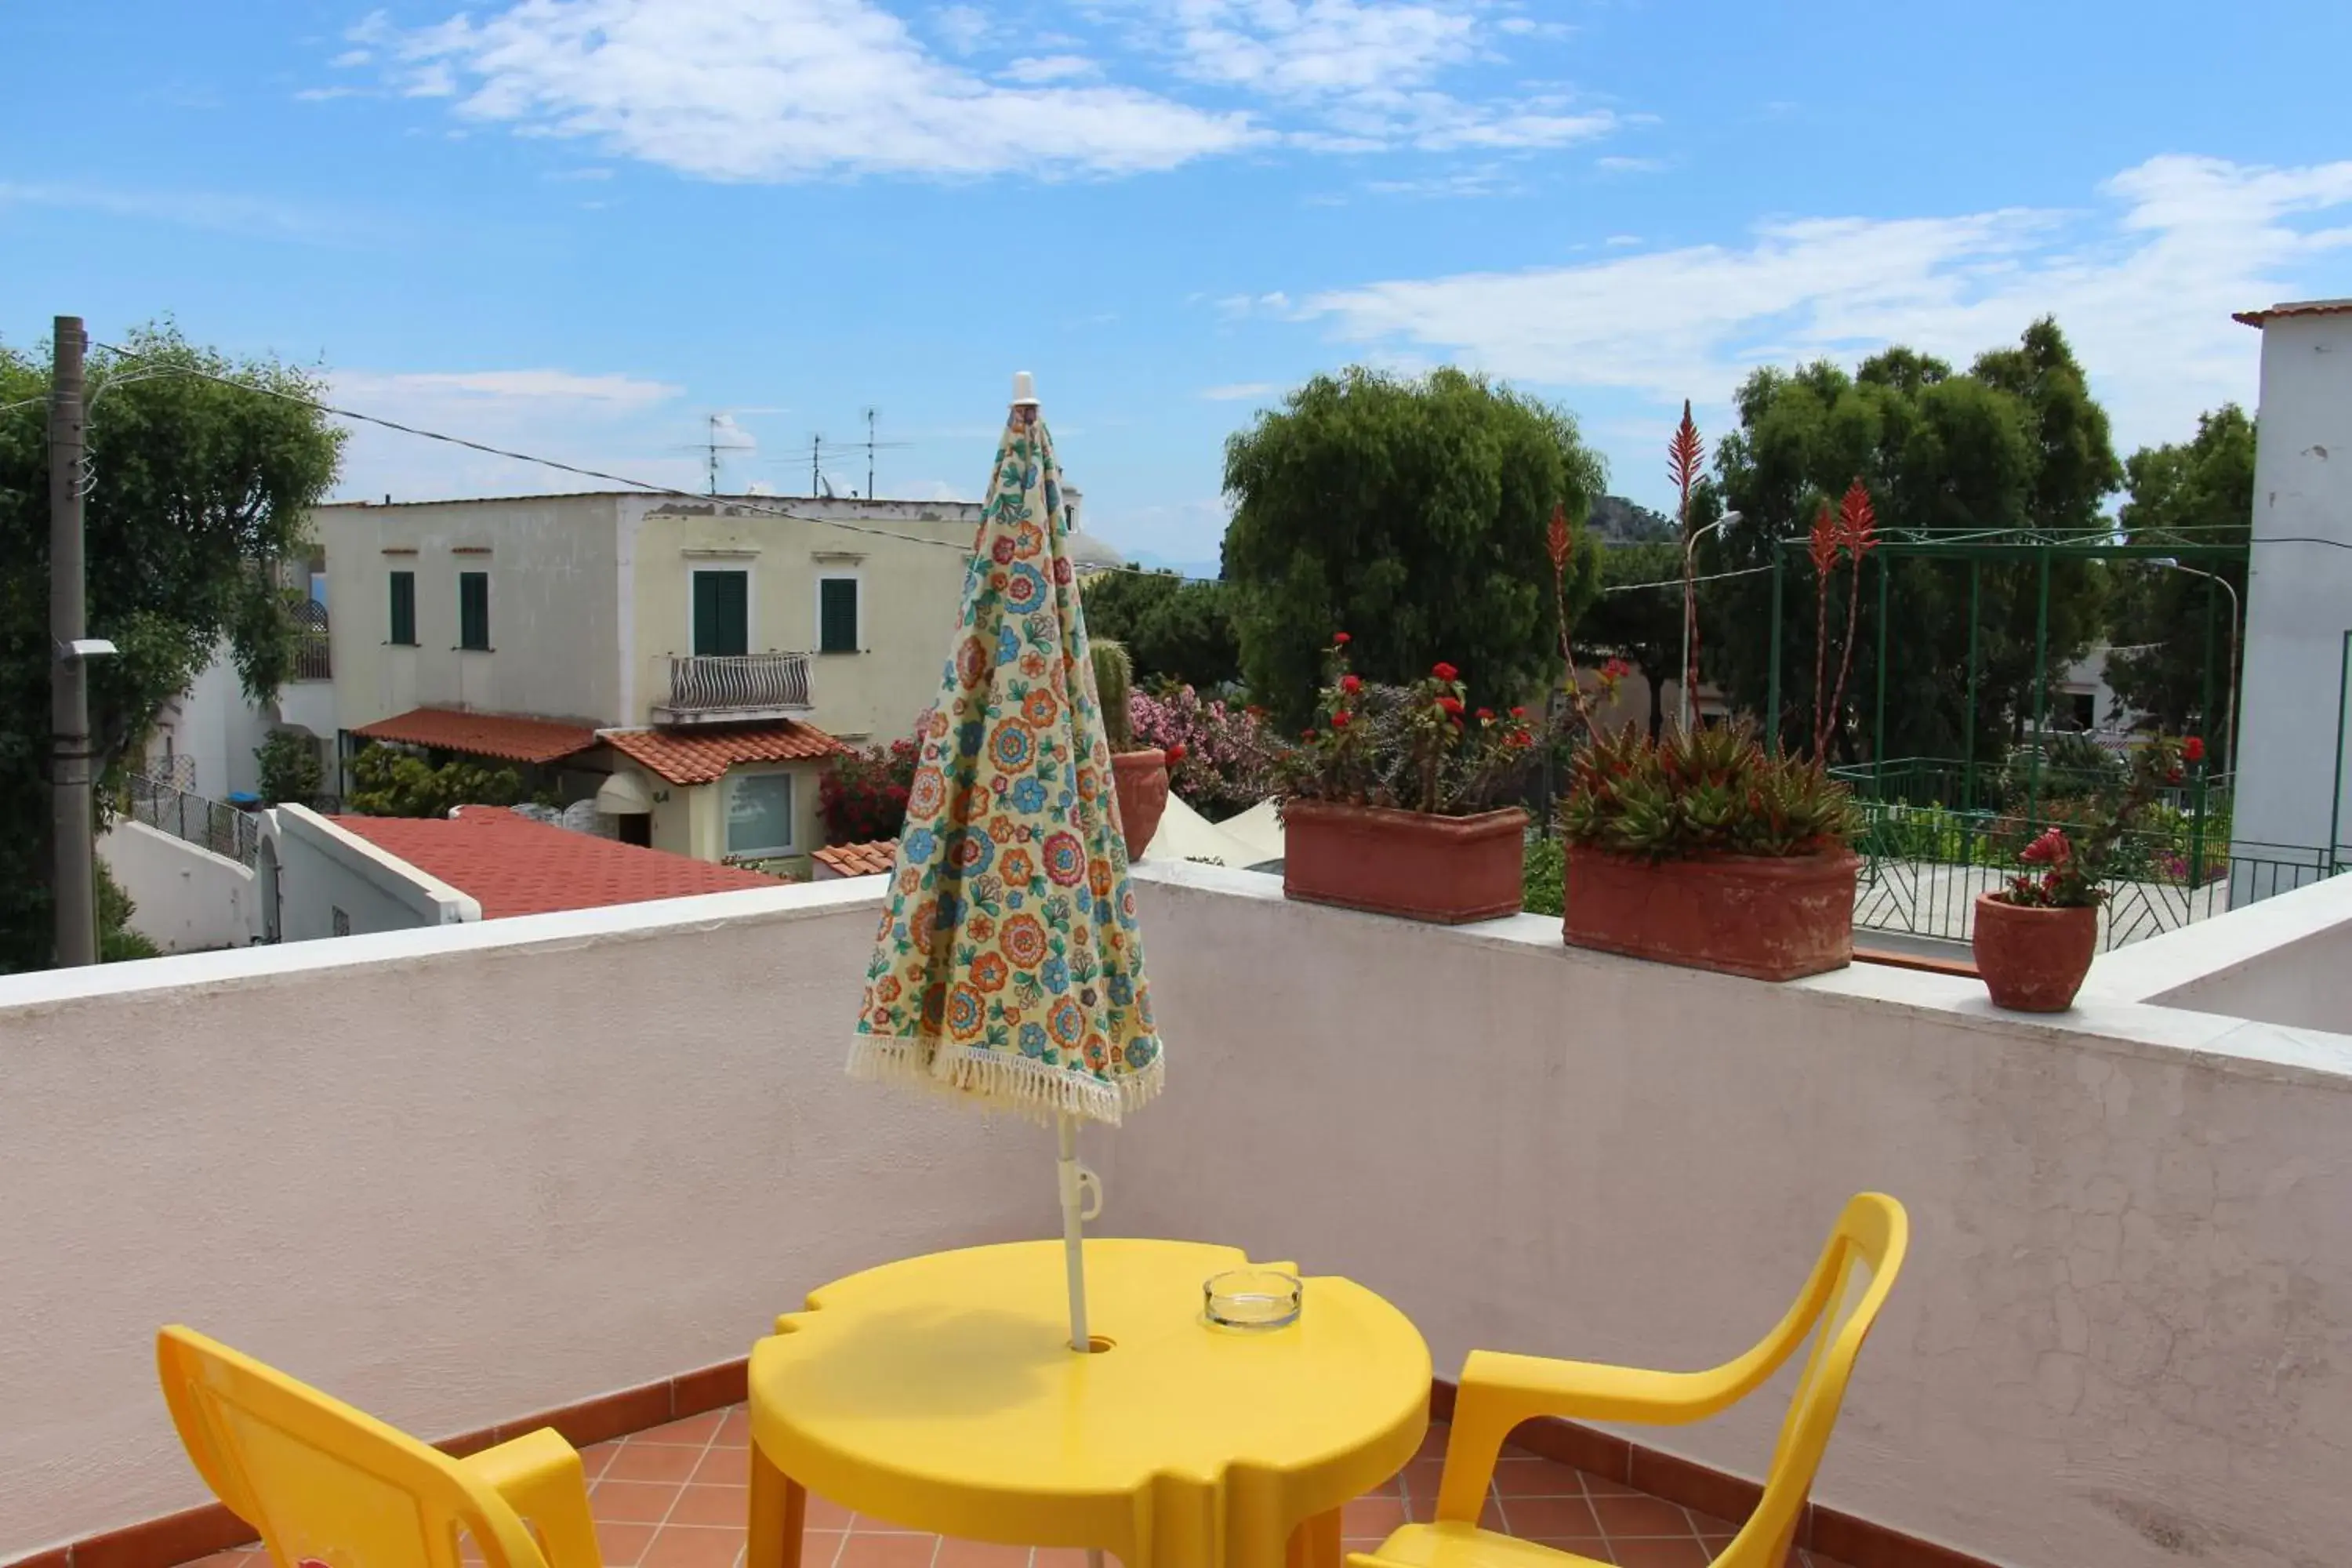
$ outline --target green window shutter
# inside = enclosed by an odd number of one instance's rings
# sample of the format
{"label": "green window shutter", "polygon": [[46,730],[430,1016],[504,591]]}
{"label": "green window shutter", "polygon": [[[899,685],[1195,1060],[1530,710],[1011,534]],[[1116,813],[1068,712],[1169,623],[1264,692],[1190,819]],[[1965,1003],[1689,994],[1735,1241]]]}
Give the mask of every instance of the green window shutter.
{"label": "green window shutter", "polygon": [[748,573],[740,571],[698,571],[693,574],[693,607],[692,652],[698,657],[734,657],[748,654]]}
{"label": "green window shutter", "polygon": [[415,578],[414,572],[396,571],[390,574],[390,619],[389,642],[394,645],[414,646],[416,642]]}
{"label": "green window shutter", "polygon": [[820,581],[820,649],[823,653],[850,653],[859,651],[859,584],[855,578],[826,578]]}
{"label": "green window shutter", "polygon": [[460,647],[470,650],[489,650],[491,647],[489,626],[489,581],[488,573],[467,572],[459,574],[460,623]]}

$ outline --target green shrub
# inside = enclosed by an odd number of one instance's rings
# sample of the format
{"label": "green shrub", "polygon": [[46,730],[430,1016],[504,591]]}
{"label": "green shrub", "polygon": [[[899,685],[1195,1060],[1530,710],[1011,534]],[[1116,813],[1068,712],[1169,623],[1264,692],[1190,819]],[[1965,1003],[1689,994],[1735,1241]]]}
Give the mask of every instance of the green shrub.
{"label": "green shrub", "polygon": [[1564,879],[1565,845],[1559,839],[1532,838],[1526,846],[1523,868],[1524,883],[1523,910],[1527,912],[1555,917],[1564,915]]}

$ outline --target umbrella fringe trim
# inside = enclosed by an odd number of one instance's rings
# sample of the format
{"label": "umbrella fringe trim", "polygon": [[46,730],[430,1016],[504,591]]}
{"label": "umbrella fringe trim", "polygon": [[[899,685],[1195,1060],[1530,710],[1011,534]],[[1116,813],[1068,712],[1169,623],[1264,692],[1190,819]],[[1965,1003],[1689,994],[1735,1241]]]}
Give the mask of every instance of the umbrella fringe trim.
{"label": "umbrella fringe trim", "polygon": [[850,1076],[862,1080],[904,1082],[1047,1124],[1064,1113],[1116,1127],[1125,1113],[1139,1108],[1160,1092],[1165,1081],[1165,1054],[1157,1054],[1149,1068],[1109,1083],[1079,1079],[1063,1069],[1024,1058],[1011,1058],[984,1047],[950,1045],[941,1042],[860,1035],[853,1043],[848,1067]]}

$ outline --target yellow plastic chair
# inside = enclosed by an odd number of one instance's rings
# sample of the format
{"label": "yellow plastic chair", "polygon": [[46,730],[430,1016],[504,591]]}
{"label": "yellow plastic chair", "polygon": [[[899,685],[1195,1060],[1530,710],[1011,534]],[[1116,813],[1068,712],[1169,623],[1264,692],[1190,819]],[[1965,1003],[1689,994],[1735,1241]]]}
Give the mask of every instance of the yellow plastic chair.
{"label": "yellow plastic chair", "polygon": [[1832,1432],[1854,1360],[1901,1267],[1907,1243],[1907,1215],[1899,1202],[1881,1194],[1863,1194],[1849,1202],[1795,1304],[1765,1340],[1738,1359],[1708,1372],[1663,1373],[1483,1352],[1470,1354],[1458,1390],[1433,1523],[1406,1525],[1373,1552],[1351,1554],[1351,1568],[1559,1568],[1591,1560],[1478,1528],[1503,1441],[1515,1426],[1538,1415],[1650,1425],[1685,1425],[1717,1415],[1757,1390],[1811,1333],[1812,1348],[1779,1437],[1760,1501],[1743,1528],[1715,1560],[1715,1568],[1781,1568]]}
{"label": "yellow plastic chair", "polygon": [[466,1458],[456,1458],[184,1326],[161,1330],[156,1351],[161,1382],[175,1426],[191,1460],[219,1500],[257,1530],[278,1568],[321,1563],[329,1568],[459,1568],[461,1530],[490,1568],[602,1568],[578,1452],[555,1431],[543,1428]]}

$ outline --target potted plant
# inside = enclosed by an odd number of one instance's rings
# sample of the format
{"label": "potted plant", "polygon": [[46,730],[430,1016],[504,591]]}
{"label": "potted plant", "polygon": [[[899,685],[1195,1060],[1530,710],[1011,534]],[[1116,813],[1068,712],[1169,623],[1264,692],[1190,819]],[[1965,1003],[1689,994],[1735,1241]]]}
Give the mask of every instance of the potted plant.
{"label": "potted plant", "polygon": [[1466,712],[1458,669],[1443,661],[1411,687],[1367,684],[1347,668],[1348,635],[1340,633],[1326,653],[1330,682],[1321,691],[1316,725],[1274,760],[1274,773],[1285,829],[1285,896],[1440,923],[1464,923],[1517,913],[1521,907],[1526,811],[1505,802],[1523,779],[1532,753],[1532,736],[1520,709],[1500,718],[1488,710]]}
{"label": "potted plant", "polygon": [[[1594,721],[1570,645],[1561,584],[1573,541],[1564,515],[1555,512],[1549,541],[1570,695],[1587,738],[1570,760],[1569,790],[1557,817],[1565,841],[1563,936],[1569,945],[1780,982],[1847,966],[1853,958],[1853,909],[1859,859],[1849,846],[1860,820],[1849,791],[1828,775],[1820,756],[1841,701],[1846,659],[1840,659],[1839,697],[1823,703],[1826,643],[1817,649],[1815,750],[1811,759],[1766,749],[1749,726],[1677,728],[1654,741],[1635,725],[1609,735]],[[1828,575],[1842,554],[1858,563],[1874,544],[1868,498],[1857,480],[1834,517],[1825,503],[1814,531],[1814,558],[1826,605]],[[1686,414],[1673,447],[1687,505],[1698,458],[1697,437]],[[1600,675],[1604,702],[1626,668],[1613,660]],[[1685,683],[1696,682],[1695,657],[1682,673]],[[1693,578],[1685,552],[1686,606]],[[1846,658],[1850,658],[1853,623],[1848,616]]]}
{"label": "potted plant", "polygon": [[1124,842],[1130,862],[1140,858],[1150,842],[1164,814],[1170,792],[1169,754],[1160,749],[1138,745],[1133,731],[1131,711],[1132,665],[1123,643],[1100,638],[1090,643],[1090,651],[1097,694],[1112,756],[1114,794]]}
{"label": "potted plant", "polygon": [[2205,750],[2199,737],[2179,742],[2158,736],[2136,752],[2124,787],[2100,793],[2070,827],[2053,825],[2030,842],[2018,856],[2023,868],[2001,890],[1980,895],[1976,900],[1971,942],[1979,973],[1997,1007],[2027,1012],[2061,1012],[2070,1007],[2096,952],[2099,912],[2124,834],[2142,818],[2163,787],[2182,778],[2185,764],[2201,762]]}

